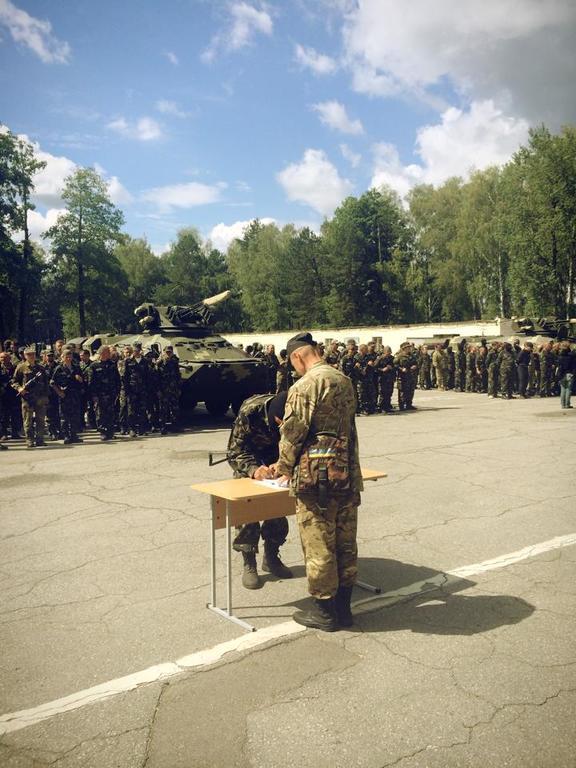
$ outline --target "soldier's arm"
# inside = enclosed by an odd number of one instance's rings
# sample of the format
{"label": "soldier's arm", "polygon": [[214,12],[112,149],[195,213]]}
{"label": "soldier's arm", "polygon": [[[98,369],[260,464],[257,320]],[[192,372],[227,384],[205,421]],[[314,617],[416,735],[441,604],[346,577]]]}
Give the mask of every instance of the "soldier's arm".
{"label": "soldier's arm", "polygon": [[19,366],[17,366],[14,372],[11,382],[11,386],[18,392],[20,391],[23,385],[23,373]]}
{"label": "soldier's arm", "polygon": [[258,458],[255,454],[250,440],[251,428],[250,421],[246,414],[240,411],[234,423],[230,436],[227,449],[227,461],[235,472],[240,475],[246,477],[253,477],[255,472],[261,464]]}
{"label": "soldier's arm", "polygon": [[292,476],[295,467],[298,462],[303,446],[309,432],[315,404],[311,390],[299,388],[297,390],[293,388],[290,392],[287,400],[284,419],[281,429],[281,436],[279,450],[279,459],[276,465],[276,475]]}

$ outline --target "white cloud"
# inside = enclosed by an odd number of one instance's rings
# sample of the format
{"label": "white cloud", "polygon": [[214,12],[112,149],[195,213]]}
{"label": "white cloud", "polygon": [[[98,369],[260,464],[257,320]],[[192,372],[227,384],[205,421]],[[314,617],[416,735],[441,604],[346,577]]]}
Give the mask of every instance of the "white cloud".
{"label": "white cloud", "polygon": [[[34,210],[28,212],[28,225],[31,240],[42,241],[42,236],[45,231],[55,224],[60,215],[65,214],[67,210],[60,208],[51,208],[44,214]],[[17,241],[20,237],[15,237]],[[23,237],[23,232],[20,236]]]}
{"label": "white cloud", "polygon": [[351,120],[349,117],[344,106],[337,101],[333,101],[321,102],[313,105],[312,109],[319,113],[321,122],[333,129],[347,134],[356,135],[361,135],[364,131],[362,124],[359,119]]}
{"label": "white cloud", "polygon": [[336,168],[327,158],[323,150],[307,149],[301,162],[290,165],[277,174],[277,179],[290,200],[304,203],[310,206],[325,216],[331,215],[342,199],[352,192],[352,184],[348,180],[341,178]]}
{"label": "white cloud", "polygon": [[179,108],[176,102],[168,100],[161,99],[156,102],[155,107],[157,111],[163,114],[166,114],[181,118],[186,118],[191,114],[184,111]]}
{"label": "white cloud", "polygon": [[153,119],[149,117],[143,117],[134,122],[127,121],[123,116],[108,123],[107,127],[119,134],[127,138],[135,139],[139,141],[151,141],[156,140],[162,137],[162,130],[160,125]]}
{"label": "white cloud", "polygon": [[295,49],[295,57],[298,63],[304,68],[310,69],[315,75],[327,75],[332,74],[337,70],[338,66],[337,62],[332,58],[324,54],[319,53],[315,49],[296,44]]}
{"label": "white cloud", "polygon": [[340,150],[343,156],[350,164],[354,168],[358,167],[361,161],[361,155],[353,151],[348,145],[343,143],[339,145]]}
{"label": "white cloud", "polygon": [[576,22],[576,4],[571,0],[504,0],[486,3],[479,0],[433,0],[414,0],[406,5],[393,0],[363,0],[345,16],[344,47],[356,90],[372,95],[385,96],[401,93],[433,96],[433,88],[446,80],[471,100],[494,99],[500,106],[536,121],[566,122],[576,118],[576,101],[572,96],[576,70],[574,51],[574,26]]}
{"label": "white cloud", "polygon": [[155,256],[161,256],[169,250],[171,246],[170,242],[161,245],[157,244],[155,245],[151,245],[151,249]]}
{"label": "white cloud", "polygon": [[[46,162],[45,168],[36,172],[33,178],[34,184],[34,201],[47,206],[56,207],[62,203],[61,194],[65,179],[75,171],[77,167],[73,161],[64,156],[56,156],[40,149],[38,143],[32,142],[36,155],[39,160]],[[21,137],[29,141],[25,135]]]}
{"label": "white cloud", "polygon": [[227,185],[222,182],[214,185],[210,185],[194,182],[152,188],[142,193],[142,200],[155,204],[161,211],[169,212],[174,208],[189,208],[216,202],[220,199],[222,191]]}
{"label": "white cloud", "polygon": [[392,187],[401,195],[405,195],[413,185],[421,183],[440,184],[453,175],[467,178],[472,170],[480,170],[492,165],[503,165],[527,138],[529,125],[526,120],[505,116],[491,100],[473,103],[468,111],[451,108],[445,111],[439,124],[425,126],[418,131],[415,152],[421,159],[421,163],[404,166],[401,162],[396,148],[389,144],[381,143],[374,146],[375,164],[371,186],[378,187],[384,184]]}
{"label": "white cloud", "polygon": [[23,10],[17,7],[9,0],[0,0],[0,24],[8,29],[14,41],[27,47],[32,51],[45,63],[68,63],[71,53],[69,43],[58,40],[52,33],[52,24],[48,21],[35,18]]}
{"label": "white cloud", "polygon": [[106,170],[99,163],[94,163],[94,169],[105,182],[110,200],[116,205],[128,204],[133,201],[133,197],[127,189],[121,183],[117,176],[108,177]]}
{"label": "white cloud", "polygon": [[[230,225],[219,223],[212,228],[209,234],[208,238],[217,249],[225,253],[234,239],[241,239],[247,227],[251,224],[253,220],[244,220],[242,221],[237,221]],[[263,217],[258,220],[264,225],[276,223],[275,219],[267,217]]]}
{"label": "white cloud", "polygon": [[229,17],[224,28],[213,37],[209,45],[201,55],[201,59],[207,63],[211,62],[220,51],[229,52],[238,50],[251,44],[256,34],[271,35],[273,30],[273,20],[267,11],[258,9],[245,2],[233,2],[228,5]]}
{"label": "white cloud", "polygon": [[163,54],[173,66],[178,66],[179,64],[179,60],[177,56],[174,52],[170,51],[168,51]]}

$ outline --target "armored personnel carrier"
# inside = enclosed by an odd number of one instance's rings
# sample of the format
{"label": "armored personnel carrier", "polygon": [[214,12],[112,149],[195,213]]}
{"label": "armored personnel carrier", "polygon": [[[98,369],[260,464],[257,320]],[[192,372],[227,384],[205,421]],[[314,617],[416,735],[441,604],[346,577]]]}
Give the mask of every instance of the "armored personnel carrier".
{"label": "armored personnel carrier", "polygon": [[246,397],[267,391],[268,375],[266,364],[262,361],[251,357],[214,332],[212,325],[212,307],[229,297],[231,291],[227,291],[190,306],[158,306],[148,302],[136,307],[134,313],[143,332],[134,334],[117,336],[100,334],[87,339],[84,344],[94,353],[102,343],[116,345],[120,349],[137,341],[141,342],[144,353],[151,352],[160,354],[167,345],[172,345],[179,360],[182,377],[181,407],[188,412],[201,401],[212,416],[223,416],[231,406],[235,412]]}

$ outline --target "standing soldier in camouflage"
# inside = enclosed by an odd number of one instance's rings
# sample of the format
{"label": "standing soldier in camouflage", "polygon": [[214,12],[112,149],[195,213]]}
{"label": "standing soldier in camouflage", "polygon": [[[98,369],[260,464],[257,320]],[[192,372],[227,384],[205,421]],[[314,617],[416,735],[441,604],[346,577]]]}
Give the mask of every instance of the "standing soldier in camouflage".
{"label": "standing soldier in camouflage", "polygon": [[338,370],[341,357],[341,354],[339,350],[339,346],[337,340],[331,340],[328,350],[325,351],[324,358],[325,362]]}
{"label": "standing soldier in camouflage", "polygon": [[118,421],[120,429],[122,435],[127,435],[129,430],[128,411],[128,401],[124,384],[124,380],[126,361],[131,358],[133,350],[131,346],[129,345],[123,348],[122,353],[117,362],[117,366],[121,383],[121,387],[118,402]]}
{"label": "standing soldier in camouflage", "polygon": [[432,364],[435,370],[438,389],[444,391],[447,389],[447,385],[446,381],[447,377],[447,360],[445,351],[442,343],[437,343],[432,356]]}
{"label": "standing soldier in camouflage", "polygon": [[431,389],[431,368],[432,362],[429,354],[428,353],[428,345],[422,344],[418,351],[418,365],[419,369],[418,374],[418,385],[420,389],[427,390]]}
{"label": "standing soldier in camouflage", "polygon": [[473,393],[477,392],[477,385],[476,346],[468,343],[466,353],[466,384],[465,391],[468,393]]}
{"label": "standing soldier in camouflage", "polygon": [[487,393],[487,367],[486,360],[487,350],[485,340],[483,341],[477,350],[476,359],[477,389],[478,393]]}
{"label": "standing soldier in camouflage", "polygon": [[516,366],[516,362],[512,344],[505,342],[500,353],[499,358],[500,383],[502,395],[508,399],[513,399],[514,373]]}
{"label": "standing soldier in camouflage", "polygon": [[20,397],[26,442],[29,448],[45,445],[44,440],[46,410],[48,405],[48,378],[45,370],[36,360],[36,351],[33,346],[24,351],[25,360],[16,367],[12,380],[12,386]]}
{"label": "standing soldier in camouflage", "polygon": [[94,410],[94,406],[90,397],[89,390],[89,374],[92,363],[89,350],[83,348],[80,353],[80,361],[79,366],[83,377],[83,381],[81,399],[81,416],[80,431],[83,431],[86,425],[94,429],[96,425],[96,420]]}
{"label": "standing soldier in camouflage", "polygon": [[390,346],[384,346],[376,362],[375,366],[377,381],[377,411],[388,413],[393,412],[392,398],[396,376],[396,370],[394,364],[394,358]]}
{"label": "standing soldier in camouflage", "polygon": [[[244,401],[239,410],[230,435],[227,451],[227,459],[234,472],[234,477],[249,477],[259,481],[272,476],[271,466],[278,460],[279,426],[283,419],[287,393],[283,392],[276,395],[266,394],[252,396]],[[244,564],[242,580],[243,586],[248,589],[258,589],[261,585],[257,569],[256,558],[260,536],[263,540],[265,552],[261,569],[280,578],[292,578],[292,572],[282,562],[279,556],[279,549],[285,542],[289,528],[286,516],[263,521],[262,525],[258,522],[237,527],[237,534],[233,543],[233,549],[242,553]]]}
{"label": "standing soldier in camouflage", "polygon": [[73,361],[73,351],[64,347],[61,355],[60,362],[56,367],[50,381],[50,385],[59,397],[61,429],[64,436],[64,445],[83,442],[77,435],[81,414],[81,402],[83,379],[79,365]]}
{"label": "standing soldier in camouflage", "polygon": [[398,394],[399,410],[417,410],[413,405],[413,399],[415,391],[418,366],[417,363],[417,357],[410,342],[406,341],[400,345],[400,349],[394,359],[394,364],[398,372]]}
{"label": "standing soldier in camouflage", "polygon": [[465,392],[466,361],[466,340],[462,339],[457,346],[457,350],[455,354],[455,391]]}
{"label": "standing soldier in camouflage", "polygon": [[142,355],[142,344],[134,341],[132,356],[124,360],[124,368],[121,377],[126,397],[129,432],[131,437],[136,437],[137,434],[142,435],[146,433],[147,421],[146,408],[148,400],[149,372],[149,363]]}
{"label": "standing soldier in camouflage", "polygon": [[120,377],[116,363],[111,359],[111,348],[105,345],[99,349],[99,359],[90,366],[89,373],[89,394],[95,410],[97,428],[103,441],[113,440],[114,430],[116,418],[116,403],[120,389]]}
{"label": "standing soldier in camouflage", "polygon": [[349,341],[346,348],[346,352],[340,361],[340,369],[351,381],[354,389],[356,400],[356,408],[358,412],[360,406],[358,398],[358,384],[360,376],[360,364],[356,361],[357,349],[354,341]]}
{"label": "standing soldier in camouflage", "polygon": [[290,493],[296,497],[296,513],[304,555],[309,591],[314,601],[310,610],[295,613],[293,619],[304,626],[330,631],[352,625],[351,596],[357,573],[357,514],[362,486],[355,418],[355,396],[350,380],[321,359],[310,333],[301,333],[289,340],[287,348],[290,361],[301,377],[289,391],[275,473],[290,483]]}
{"label": "standing soldier in camouflage", "polygon": [[[50,386],[49,393],[49,398],[46,415],[46,421],[49,434],[52,440],[56,440],[60,439],[61,432],[59,406],[59,399],[54,389]],[[58,364],[55,360],[55,355],[54,351],[48,349],[43,352],[43,360],[42,364],[46,371],[48,376],[48,380],[51,380],[54,372]]]}
{"label": "standing soldier in camouflage", "polygon": [[279,364],[279,362],[275,352],[275,346],[272,344],[268,344],[263,358],[267,366],[268,378],[268,388],[269,392],[275,392],[276,384],[276,376]]}
{"label": "standing soldier in camouflage", "polygon": [[487,387],[488,397],[491,398],[498,398],[499,378],[499,358],[500,346],[498,342],[492,342],[486,356],[487,377],[488,377]]}
{"label": "standing soldier in camouflage", "polygon": [[156,365],[159,379],[160,417],[161,434],[167,434],[169,425],[174,430],[178,428],[179,414],[179,405],[181,390],[181,376],[179,360],[174,354],[172,345],[167,345],[164,350]]}
{"label": "standing soldier in camouflage", "polygon": [[533,349],[532,354],[530,359],[528,375],[529,375],[529,379],[528,392],[530,396],[534,396],[539,391],[540,385],[540,357],[537,350]]}
{"label": "standing soldier in camouflage", "polygon": [[447,379],[446,383],[447,389],[455,389],[456,368],[456,364],[454,352],[453,348],[447,343],[445,346],[445,352],[447,364]]}
{"label": "standing soldier in camouflage", "polygon": [[544,345],[540,354],[540,397],[548,397],[552,396],[553,377],[555,365],[555,356],[553,350],[553,344],[551,340]]}
{"label": "standing soldier in camouflage", "polygon": [[279,353],[280,362],[276,374],[276,394],[287,391],[290,385],[288,366],[286,349],[282,349]]}
{"label": "standing soldier in camouflage", "polygon": [[[3,398],[3,405],[4,421],[3,434],[7,436],[9,427],[12,439],[16,439],[20,438],[20,430],[22,418],[21,398],[17,394],[15,390],[12,386],[8,386],[5,390]],[[7,341],[4,348],[9,347],[4,351],[0,365],[0,376],[5,380],[11,382],[18,364],[13,362],[13,356]]]}
{"label": "standing soldier in camouflage", "polygon": [[0,351],[0,445],[7,437],[9,416],[7,408],[7,403],[6,392],[12,389],[10,385],[11,377],[11,372],[4,366],[4,362],[6,353]]}

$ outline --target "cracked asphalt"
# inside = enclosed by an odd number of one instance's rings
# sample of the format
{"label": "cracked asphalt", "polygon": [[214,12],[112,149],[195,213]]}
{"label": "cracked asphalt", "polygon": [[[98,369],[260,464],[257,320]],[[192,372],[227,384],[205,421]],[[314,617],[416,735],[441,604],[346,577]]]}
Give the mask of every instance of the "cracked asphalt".
{"label": "cracked asphalt", "polygon": [[[276,639],[255,649],[227,654],[217,663],[154,682],[0,736],[1,768],[289,768],[386,768],[576,768],[576,545],[556,549],[458,579],[442,574],[576,532],[576,411],[560,411],[558,400],[494,401],[478,395],[433,392],[416,394],[417,412],[358,419],[362,465],[388,472],[388,478],[367,486],[359,516],[360,577],[390,592],[416,585],[410,598],[364,606],[352,630],[328,635],[309,631]],[[207,610],[209,574],[209,512],[207,499],[189,490],[190,484],[229,477],[226,464],[208,468],[208,452],[224,450],[231,421],[213,422],[201,411],[185,434],[101,443],[90,433],[83,445],[28,451],[18,444],[0,455],[0,715],[30,709],[114,679],[215,646],[245,633]],[[250,593],[240,587],[240,562],[235,562],[234,592],[238,615],[262,628],[288,621],[307,596],[300,547],[293,519],[283,555],[296,577],[283,582],[266,577],[263,589]],[[355,602],[368,596],[357,589]]]}

